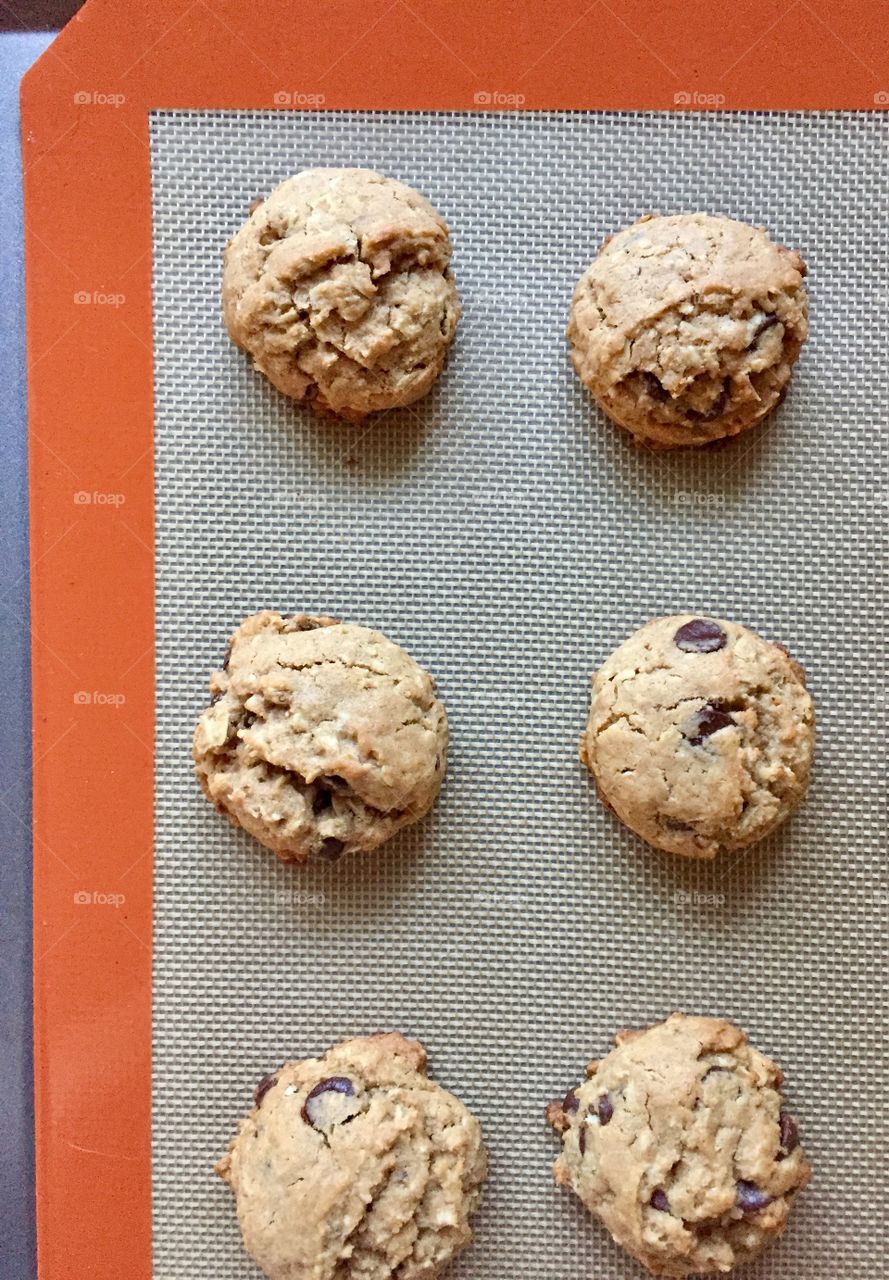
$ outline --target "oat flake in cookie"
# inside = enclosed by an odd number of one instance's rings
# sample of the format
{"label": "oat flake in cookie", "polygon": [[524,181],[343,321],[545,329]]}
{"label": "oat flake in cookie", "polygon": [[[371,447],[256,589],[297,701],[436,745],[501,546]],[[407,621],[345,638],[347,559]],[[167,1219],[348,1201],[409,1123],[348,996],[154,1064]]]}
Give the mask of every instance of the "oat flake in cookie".
{"label": "oat flake in cookie", "polygon": [[433,679],[405,651],[377,631],[329,618],[263,612],[247,619],[233,635],[223,669],[212,676],[210,686],[215,699],[199,719],[192,750],[204,794],[236,825],[244,829],[286,861],[335,860],[346,852],[370,852],[403,827],[420,819],[433,805],[445,771],[448,733],[445,709],[435,695]]}
{"label": "oat flake in cookie", "polygon": [[441,371],[461,313],[450,265],[451,247],[448,226],[428,201],[409,186],[368,169],[308,169],[286,181],[256,206],[224,251],[223,315],[231,340],[252,355],[255,364],[282,393],[322,411],[355,421],[374,411],[410,404],[428,392]]}
{"label": "oat flake in cookie", "polygon": [[807,787],[814,748],[814,711],[803,670],[780,645],[769,643],[738,623],[686,614],[652,620],[618,648],[594,676],[588,726],[580,741],[580,756],[595,778],[602,802],[652,846],[688,857],[707,858],[744,848],[768,834],[800,804]]}
{"label": "oat flake in cookie", "polygon": [[661,448],[703,444],[748,430],[781,401],[808,330],[805,266],[798,253],[771,242],[765,230],[723,217],[697,213],[668,216],[649,215],[608,239],[575,288],[568,333],[576,372],[608,416],[650,447]]}
{"label": "oat flake in cookie", "polygon": [[750,1046],[743,1032],[726,1020],[677,1014],[646,1030],[622,1032],[615,1037],[616,1048],[587,1068],[589,1079],[547,1108],[547,1118],[561,1136],[562,1151],[553,1169],[557,1183],[572,1188],[588,1209],[598,1216],[616,1240],[657,1277],[726,1272],[756,1256],[784,1231],[794,1196],[809,1181],[810,1169],[800,1145],[796,1121],[785,1107],[780,1090],[782,1075],[777,1066]]}
{"label": "oat flake in cookie", "polygon": [[323,1058],[287,1063],[257,1086],[255,1104],[216,1170],[234,1191],[244,1247],[272,1280],[389,1280],[433,1280],[472,1239],[469,1220],[478,1203],[487,1165],[479,1123],[460,1101],[426,1076],[426,1052],[420,1044],[391,1033],[350,1040],[331,1049]]}

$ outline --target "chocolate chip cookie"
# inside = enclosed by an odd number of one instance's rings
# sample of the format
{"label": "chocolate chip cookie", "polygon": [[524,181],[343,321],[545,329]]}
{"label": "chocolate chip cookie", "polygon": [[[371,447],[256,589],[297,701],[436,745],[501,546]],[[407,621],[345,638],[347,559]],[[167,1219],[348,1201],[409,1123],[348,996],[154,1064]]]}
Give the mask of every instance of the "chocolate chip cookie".
{"label": "chocolate chip cookie", "polygon": [[436,697],[433,679],[402,649],[377,631],[331,618],[263,612],[247,619],[233,634],[224,666],[209,681],[214,701],[201,716],[194,735],[193,753],[199,780],[207,797],[230,819],[286,861],[333,860],[348,852],[370,852],[401,828],[420,819],[432,807],[446,769],[448,730],[445,709]]}
{"label": "chocolate chip cookie", "polygon": [[651,1028],[618,1033],[613,1051],[587,1067],[588,1080],[547,1108],[547,1118],[561,1136],[562,1151],[553,1169],[557,1184],[571,1187],[588,1209],[598,1216],[616,1240],[657,1277],[725,1272],[753,1258],[784,1231],[794,1196],[809,1180],[810,1168],[800,1146],[796,1121],[783,1104],[779,1067],[750,1046],[743,1032],[723,1019],[675,1014]]}
{"label": "chocolate chip cookie", "polygon": [[486,1171],[486,1154],[478,1121],[460,1101],[426,1076],[426,1052],[420,1044],[393,1032],[351,1040],[332,1048],[321,1058],[288,1063],[259,1083],[254,1106],[216,1169],[234,1191],[244,1246],[271,1280],[342,1280],[351,1275],[366,1280],[433,1280],[472,1239],[469,1220],[478,1203]]}
{"label": "chocolate chip cookie", "polygon": [[580,756],[595,778],[601,799],[624,823],[654,847],[690,857],[707,858],[744,848],[773,830],[797,807],[806,792],[814,748],[814,711],[802,668],[782,646],[767,642],[737,623],[690,615],[679,615],[650,621],[614,652],[594,676],[588,725],[580,744]]}
{"label": "chocolate chip cookie", "polygon": [[575,288],[568,333],[576,372],[609,418],[654,449],[701,444],[746,431],[770,412],[782,399],[808,329],[805,266],[798,253],[771,242],[765,230],[724,217],[696,213],[667,216],[649,215],[608,239]]}
{"label": "chocolate chip cookie", "polygon": [[251,354],[256,367],[283,393],[318,410],[355,421],[372,412],[412,403],[425,394],[440,374],[461,313],[450,265],[451,245],[447,224],[424,197],[403,183],[366,169],[320,169],[307,170],[284,182],[258,204],[225,249],[222,293],[225,324],[234,343]]}

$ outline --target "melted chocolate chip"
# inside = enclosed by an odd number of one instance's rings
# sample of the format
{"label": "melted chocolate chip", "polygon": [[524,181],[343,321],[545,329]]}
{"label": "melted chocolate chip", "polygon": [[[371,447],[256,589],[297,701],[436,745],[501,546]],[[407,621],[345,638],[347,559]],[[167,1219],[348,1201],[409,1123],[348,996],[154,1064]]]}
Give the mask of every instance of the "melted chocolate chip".
{"label": "melted chocolate chip", "polygon": [[745,1214],[757,1213],[771,1203],[775,1199],[753,1183],[742,1180],[737,1183],[736,1204]]}
{"label": "melted chocolate chip", "polygon": [[319,852],[320,857],[329,862],[336,862],[343,854],[345,850],[345,845],[343,841],[333,837],[323,839]]}
{"label": "melted chocolate chip", "polygon": [[574,1089],[570,1089],[566,1094],[562,1104],[563,1111],[569,1114],[576,1113],[579,1108],[579,1099]]}
{"label": "melted chocolate chip", "polygon": [[277,1082],[278,1077],[276,1073],[271,1073],[263,1077],[263,1078],[256,1087],[254,1094],[254,1103],[258,1108],[261,1104],[263,1099],[268,1092]]}
{"label": "melted chocolate chip", "polygon": [[651,1197],[650,1202],[651,1207],[660,1212],[670,1213],[670,1209],[669,1202],[665,1192],[661,1189],[657,1189]]}
{"label": "melted chocolate chip", "polygon": [[735,721],[722,702],[708,702],[691,718],[684,736],[692,746],[701,745],[706,738],[724,728],[734,726]]}
{"label": "melted chocolate chip", "polygon": [[612,1118],[614,1110],[613,1104],[607,1094],[603,1094],[598,1100],[597,1105],[597,1114],[601,1125],[607,1125]]}
{"label": "melted chocolate chip", "polygon": [[799,1136],[797,1124],[793,1116],[787,1111],[782,1109],[779,1116],[780,1132],[780,1146],[782,1155],[789,1155],[799,1144]]}
{"label": "melted chocolate chip", "polygon": [[581,1127],[579,1132],[578,1143],[580,1154],[583,1155],[586,1149],[586,1122]]}
{"label": "melted chocolate chip", "polygon": [[343,1105],[343,1099],[355,1098],[355,1089],[351,1080],[345,1077],[330,1077],[321,1081],[311,1089],[301,1110],[302,1119],[313,1127],[319,1128],[351,1118],[355,1111],[347,1103]]}
{"label": "melted chocolate chip", "polygon": [[239,729],[248,729],[255,723],[256,719],[255,713],[245,712],[241,717],[239,723]]}
{"label": "melted chocolate chip", "polygon": [[675,633],[674,642],[681,651],[693,653],[706,653],[720,650],[727,642],[727,635],[716,622],[708,619],[693,619],[679,628]]}
{"label": "melted chocolate chip", "polygon": [[781,322],[775,314],[767,314],[762,316],[754,332],[752,339],[747,348],[748,351],[754,349],[763,333]]}
{"label": "melted chocolate chip", "polygon": [[668,830],[676,832],[690,832],[695,828],[686,822],[668,816],[664,816],[661,820],[663,826]]}

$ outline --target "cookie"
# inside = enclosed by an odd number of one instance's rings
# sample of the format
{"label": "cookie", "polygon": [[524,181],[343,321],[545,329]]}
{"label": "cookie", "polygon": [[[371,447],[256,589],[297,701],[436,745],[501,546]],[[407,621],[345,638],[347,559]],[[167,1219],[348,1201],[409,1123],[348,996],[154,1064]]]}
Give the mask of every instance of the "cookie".
{"label": "cookie", "polygon": [[287,1063],[258,1085],[254,1106],[216,1169],[234,1191],[244,1246],[271,1280],[341,1280],[350,1275],[367,1280],[433,1280],[472,1239],[469,1219],[477,1206],[486,1172],[486,1154],[478,1121],[458,1099],[427,1077],[425,1048],[395,1032],[351,1040],[330,1049],[322,1058]]}
{"label": "cookie", "polygon": [[767,642],[737,623],[684,614],[650,621],[614,652],[593,677],[589,720],[580,744],[580,756],[596,780],[600,796],[617,817],[652,846],[692,858],[709,858],[746,847],[776,828],[801,801],[807,788],[814,748],[814,711],[803,671],[782,646]]}
{"label": "cookie", "polygon": [[557,1183],[571,1188],[589,1210],[598,1216],[617,1241],[655,1276],[723,1273],[753,1258],[784,1231],[795,1193],[809,1181],[810,1168],[800,1146],[796,1121],[783,1105],[780,1070],[750,1045],[742,1031],[723,1019],[675,1014],[649,1029],[619,1033],[612,1051],[586,1069],[589,1079],[547,1108],[547,1118],[561,1136],[562,1150],[553,1170]]}
{"label": "cookie", "polygon": [[451,245],[447,224],[425,198],[405,184],[366,169],[309,169],[284,182],[256,206],[224,251],[223,316],[232,341],[251,355],[255,365],[283,394],[354,422],[370,413],[412,403],[428,392],[441,371],[461,313],[450,265]]}
{"label": "cookie", "polygon": [[431,677],[402,649],[377,631],[331,618],[263,612],[247,619],[233,634],[224,666],[209,681],[214,701],[200,717],[194,736],[193,753],[199,780],[207,797],[230,819],[286,861],[303,862],[312,857],[331,861],[348,852],[369,853],[401,828],[420,819],[433,805],[445,771],[448,736],[447,718]]}
{"label": "cookie", "polygon": [[575,369],[602,409],[615,422],[651,448],[701,445],[748,430],[781,402],[808,329],[805,266],[798,253],[771,242],[765,230],[724,217],[697,213],[668,216],[649,215],[608,239],[575,288],[568,333]]}

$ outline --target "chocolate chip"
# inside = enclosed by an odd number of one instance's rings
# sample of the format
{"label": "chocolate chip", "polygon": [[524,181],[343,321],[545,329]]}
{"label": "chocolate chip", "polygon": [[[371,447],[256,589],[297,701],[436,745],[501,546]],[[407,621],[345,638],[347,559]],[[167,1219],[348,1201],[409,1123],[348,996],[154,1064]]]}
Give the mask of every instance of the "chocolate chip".
{"label": "chocolate chip", "polygon": [[254,1092],[254,1102],[258,1108],[261,1104],[263,1099],[268,1092],[277,1082],[278,1077],[276,1073],[270,1073],[263,1077],[257,1086]]}
{"label": "chocolate chip", "polygon": [[763,333],[781,322],[775,314],[767,314],[762,316],[753,334],[752,339],[747,348],[748,351],[754,349]]}
{"label": "chocolate chip", "polygon": [[574,1089],[570,1089],[566,1094],[562,1104],[562,1108],[566,1113],[571,1114],[576,1113],[579,1108],[579,1099]]}
{"label": "chocolate chip", "polygon": [[720,650],[727,642],[726,632],[715,622],[708,619],[693,619],[679,628],[675,633],[674,642],[681,651],[695,653],[706,653]]}
{"label": "chocolate chip", "polygon": [[707,703],[691,718],[684,736],[692,746],[701,745],[705,739],[723,728],[734,726],[735,722],[723,703],[716,701]]}
{"label": "chocolate chip", "polygon": [[603,1094],[598,1100],[597,1105],[597,1114],[601,1125],[607,1125],[612,1118],[614,1110],[613,1104],[607,1094]]}
{"label": "chocolate chip", "polygon": [[779,1113],[780,1136],[780,1148],[784,1155],[790,1154],[799,1144],[798,1126],[793,1116],[783,1108]]}
{"label": "chocolate chip", "polygon": [[241,717],[239,723],[239,729],[248,729],[255,723],[256,718],[255,714],[248,712],[244,712]]}
{"label": "chocolate chip", "polygon": [[661,1189],[657,1189],[651,1197],[650,1202],[651,1207],[658,1211],[668,1213],[670,1212],[669,1202],[665,1192]]}
{"label": "chocolate chip", "polygon": [[582,1156],[585,1153],[586,1147],[586,1123],[584,1122],[580,1129],[578,1140],[579,1151]]}
{"label": "chocolate chip", "polygon": [[319,1129],[336,1123],[340,1123],[354,1115],[355,1109],[347,1100],[355,1097],[355,1089],[352,1081],[345,1077],[330,1077],[319,1082],[311,1089],[301,1110],[302,1119],[308,1124]]}
{"label": "chocolate chip", "polygon": [[323,840],[318,855],[328,862],[336,862],[343,854],[345,850],[345,844],[343,841],[333,837],[328,837]]}
{"label": "chocolate chip", "polygon": [[752,1182],[742,1180],[737,1183],[736,1204],[744,1213],[757,1213],[772,1202],[774,1198],[766,1193]]}

